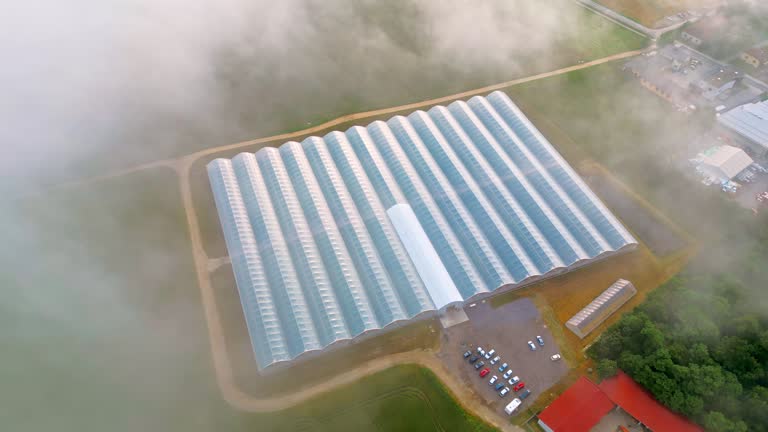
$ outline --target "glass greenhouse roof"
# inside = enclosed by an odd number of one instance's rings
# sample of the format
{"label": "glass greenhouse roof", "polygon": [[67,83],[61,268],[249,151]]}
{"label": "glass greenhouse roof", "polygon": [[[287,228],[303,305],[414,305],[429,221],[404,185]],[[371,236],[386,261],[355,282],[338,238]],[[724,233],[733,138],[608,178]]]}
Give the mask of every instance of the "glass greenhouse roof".
{"label": "glass greenhouse roof", "polygon": [[258,151],[210,162],[208,171],[257,362],[262,369],[361,335],[498,289],[516,287],[635,245],[635,240],[504,92],[495,92],[486,97],[477,97],[371,124]]}

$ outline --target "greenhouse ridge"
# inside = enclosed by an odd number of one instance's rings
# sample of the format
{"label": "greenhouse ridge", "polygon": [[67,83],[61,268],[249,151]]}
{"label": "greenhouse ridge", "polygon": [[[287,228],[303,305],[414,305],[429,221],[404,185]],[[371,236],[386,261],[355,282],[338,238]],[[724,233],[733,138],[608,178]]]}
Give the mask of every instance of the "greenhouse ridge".
{"label": "greenhouse ridge", "polygon": [[447,304],[428,289],[401,238],[387,211],[397,206],[416,217],[405,216],[407,228],[423,232],[459,294],[443,296],[454,304],[498,291],[511,289],[635,246],[637,242],[599,200],[560,155],[504,93],[495,92],[486,97],[478,97],[374,123],[304,140],[210,162],[208,171],[255,354],[260,369],[419,316],[428,316]]}

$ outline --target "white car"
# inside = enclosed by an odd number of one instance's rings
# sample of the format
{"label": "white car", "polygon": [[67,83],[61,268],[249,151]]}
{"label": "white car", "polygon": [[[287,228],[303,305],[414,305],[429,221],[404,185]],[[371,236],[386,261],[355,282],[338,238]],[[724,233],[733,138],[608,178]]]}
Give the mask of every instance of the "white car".
{"label": "white car", "polygon": [[557,361],[561,359],[561,355],[559,354],[555,354],[551,356],[551,360],[553,361]]}
{"label": "white car", "polygon": [[484,355],[486,359],[490,359],[496,353],[495,350],[496,349],[492,349],[486,353]]}
{"label": "white car", "polygon": [[511,377],[513,372],[511,369],[509,370],[503,374],[503,379],[507,379]]}
{"label": "white car", "polygon": [[531,341],[528,341],[527,343],[531,351],[535,351],[537,349],[535,344]]}
{"label": "white car", "polygon": [[509,392],[511,390],[507,387],[504,387],[500,392],[499,394],[501,397],[505,397]]}
{"label": "white car", "polygon": [[493,385],[498,379],[498,378],[495,374],[489,381],[489,385]]}
{"label": "white car", "polygon": [[477,346],[477,348],[476,348],[478,353],[483,352],[484,352],[482,347],[481,346]]}
{"label": "white car", "polygon": [[493,358],[490,362],[491,365],[495,365],[499,360],[500,362],[500,356],[497,356]]}
{"label": "white car", "polygon": [[486,354],[486,352],[481,348],[479,348],[478,351],[480,356],[485,356]]}
{"label": "white car", "polygon": [[510,379],[509,379],[508,383],[513,386],[519,382],[520,380],[519,376],[515,376]]}

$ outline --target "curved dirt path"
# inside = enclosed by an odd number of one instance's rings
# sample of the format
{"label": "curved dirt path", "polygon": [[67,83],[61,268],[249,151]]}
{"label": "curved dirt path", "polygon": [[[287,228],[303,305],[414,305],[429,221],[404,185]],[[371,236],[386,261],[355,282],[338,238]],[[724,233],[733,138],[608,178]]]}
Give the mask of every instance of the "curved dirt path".
{"label": "curved dirt path", "polygon": [[237,409],[249,412],[269,412],[289,408],[342,386],[354,383],[361,378],[394,366],[411,363],[428,368],[438,376],[455,399],[464,409],[503,431],[523,431],[509,423],[507,418],[487,407],[473,394],[467,398],[466,386],[430,351],[413,351],[391,355],[374,359],[314,386],[302,389],[294,393],[272,398],[256,398],[240,389],[234,379],[226,348],[224,334],[208,270],[209,259],[203,247],[199,223],[193,205],[191,186],[189,179],[191,166],[200,158],[219,152],[276,141],[281,141],[322,131],[343,123],[408,110],[412,110],[487,93],[515,85],[559,75],[638,55],[644,50],[636,50],[617,54],[577,65],[438,98],[382,109],[346,115],[313,127],[301,130],[203,150],[175,160],[165,160],[142,165],[97,178],[104,179],[160,165],[172,166],[179,175],[179,184],[188,225],[194,261],[211,347],[212,357],[217,383],[225,400]]}

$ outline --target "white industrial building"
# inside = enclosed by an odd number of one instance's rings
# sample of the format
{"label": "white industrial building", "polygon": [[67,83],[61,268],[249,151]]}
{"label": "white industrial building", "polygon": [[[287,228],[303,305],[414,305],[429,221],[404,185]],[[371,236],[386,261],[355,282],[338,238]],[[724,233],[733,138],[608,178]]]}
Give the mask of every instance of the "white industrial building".
{"label": "white industrial building", "polygon": [[516,288],[637,246],[636,241],[504,92],[489,95],[434,108],[319,137],[209,162],[208,171],[257,363],[261,369],[289,362],[317,351],[421,317],[434,316],[435,312],[502,291]]}
{"label": "white industrial building", "polygon": [[753,160],[748,156],[744,150],[733,146],[722,145],[713,148],[703,153],[699,166],[699,170],[711,178],[721,181],[725,181],[733,179],[752,164]]}
{"label": "white industrial building", "polygon": [[735,134],[738,144],[748,148],[755,157],[761,159],[768,157],[768,100],[766,101],[747,104],[739,106],[718,116],[718,123]]}

